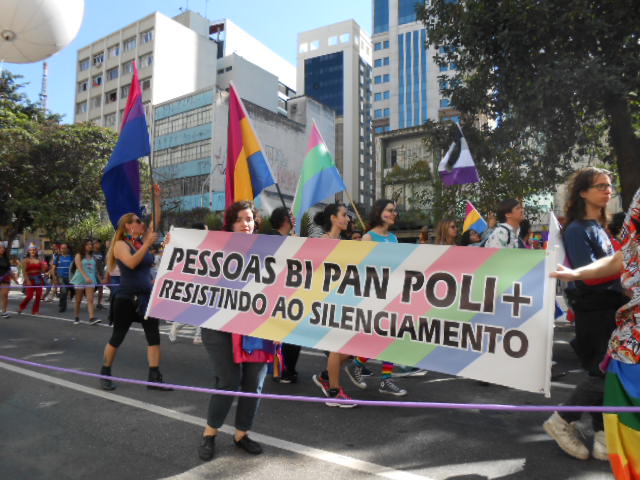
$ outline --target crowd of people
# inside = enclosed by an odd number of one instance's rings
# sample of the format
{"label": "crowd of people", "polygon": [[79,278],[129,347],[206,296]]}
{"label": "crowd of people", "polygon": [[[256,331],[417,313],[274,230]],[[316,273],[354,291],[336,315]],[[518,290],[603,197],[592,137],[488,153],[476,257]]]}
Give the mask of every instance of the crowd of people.
{"label": "crowd of people", "polygon": [[[618,214],[612,224],[607,223],[606,209],[614,192],[611,174],[606,170],[590,167],[577,171],[569,181],[563,237],[569,262],[573,269],[561,268],[555,275],[569,281],[566,296],[575,327],[575,338],[572,345],[587,375],[566,401],[566,405],[602,405],[604,371],[601,362],[608,355],[617,355],[624,343],[625,355],[618,355],[630,364],[640,361],[639,297],[621,325],[620,314],[629,300],[629,289],[638,294],[639,277],[636,268],[622,285],[620,274],[631,260],[614,252],[632,237],[634,248],[638,246],[638,220],[626,222],[637,229],[622,228],[625,216]],[[67,244],[62,244],[50,265],[43,261],[34,246],[23,261],[25,297],[18,310],[23,311],[35,296],[32,313],[38,314],[45,275],[53,276],[59,286],[59,310],[64,312],[69,296],[75,295],[75,319],[78,323],[82,296],[86,298],[90,325],[100,321],[95,315],[94,297],[101,283],[120,283],[110,296],[110,318],[114,330],[104,350],[101,386],[106,390],[117,388],[109,378],[116,354],[133,322],[142,322],[148,345],[149,380],[161,385],[159,320],[153,318],[143,319],[152,286],[152,269],[157,260],[152,253],[157,236],[152,225],[146,226],[138,215],[131,213],[122,216],[106,254],[96,242],[85,242],[73,257]],[[284,384],[297,383],[300,347],[208,329],[198,330],[196,343],[202,342],[210,359],[215,389],[261,393],[269,366],[281,351],[282,365],[277,369],[275,380]],[[422,228],[417,243],[492,248],[536,248],[531,241],[531,224],[525,217],[525,206],[519,199],[504,199],[494,214],[487,215],[488,227],[482,232],[468,230],[460,234],[455,218],[443,218],[434,229]],[[331,203],[315,215],[314,223],[323,230],[322,238],[397,243],[393,230],[399,216],[395,201],[381,198],[374,203],[366,232],[357,230],[344,203]],[[364,391],[373,372],[368,368],[368,359],[327,351],[326,369],[311,376],[331,407],[351,408],[355,406],[343,387],[341,377]],[[576,458],[608,459],[601,414],[592,414],[595,435],[591,449],[585,445],[573,422],[581,416],[580,412],[555,412],[544,424],[544,429],[566,453]],[[210,460],[214,455],[216,437],[231,407],[234,397],[213,395],[210,400],[206,424],[198,450],[201,460]],[[260,404],[257,399],[242,397],[237,402],[234,444],[252,455],[262,453],[262,447],[248,436]],[[252,203],[244,201],[229,206],[224,213],[224,231],[251,235],[257,232],[257,213]],[[425,375],[425,370],[382,362],[376,383],[378,392],[394,396],[406,395],[407,389],[395,382],[394,377]],[[295,221],[285,207],[274,209],[270,217],[271,235],[291,235]],[[0,283],[5,284],[17,279],[11,268],[7,248],[0,246]],[[7,289],[2,291],[2,314],[6,317]],[[179,325],[175,324],[170,328],[173,342]],[[156,190],[157,211],[159,216],[159,194]],[[166,386],[149,387],[166,391]]]}

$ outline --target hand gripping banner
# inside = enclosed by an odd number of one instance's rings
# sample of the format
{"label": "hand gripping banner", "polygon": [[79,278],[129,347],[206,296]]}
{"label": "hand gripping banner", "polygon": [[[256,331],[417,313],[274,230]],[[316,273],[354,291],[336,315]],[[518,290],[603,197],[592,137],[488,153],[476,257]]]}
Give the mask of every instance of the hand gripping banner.
{"label": "hand gripping banner", "polygon": [[555,265],[551,250],[524,250],[347,241],[323,239],[257,235],[184,229],[172,229],[170,243],[164,252],[146,315],[186,324],[413,366],[549,395],[555,283],[548,275]]}

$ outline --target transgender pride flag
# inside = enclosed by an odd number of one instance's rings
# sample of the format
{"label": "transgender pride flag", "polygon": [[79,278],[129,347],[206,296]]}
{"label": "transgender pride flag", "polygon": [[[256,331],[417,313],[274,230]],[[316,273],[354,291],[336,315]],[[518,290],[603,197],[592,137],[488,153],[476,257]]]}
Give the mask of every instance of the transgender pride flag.
{"label": "transgender pride flag", "polygon": [[293,211],[296,221],[296,234],[300,234],[302,217],[312,206],[337,193],[347,189],[331,155],[314,121],[303,166],[297,187],[294,200]]}
{"label": "transgender pride flag", "polygon": [[140,179],[138,158],[149,155],[151,150],[146,118],[142,100],[142,92],[138,77],[137,67],[134,60],[134,71],[127,103],[124,111],[121,129],[117,144],[103,173],[101,184],[105,196],[107,209],[111,223],[117,229],[117,223],[121,216],[127,213],[135,213],[140,216]]}

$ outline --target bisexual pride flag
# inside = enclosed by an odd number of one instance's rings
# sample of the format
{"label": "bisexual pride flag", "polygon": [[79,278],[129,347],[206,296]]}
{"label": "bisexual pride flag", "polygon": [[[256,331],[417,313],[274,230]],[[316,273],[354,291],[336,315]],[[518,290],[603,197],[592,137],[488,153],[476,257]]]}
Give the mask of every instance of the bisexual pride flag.
{"label": "bisexual pride flag", "polygon": [[120,133],[117,143],[102,176],[101,184],[105,197],[108,214],[111,222],[115,229],[121,216],[127,213],[135,213],[140,215],[140,176],[138,159],[150,154],[151,150],[146,117],[142,101],[142,92],[138,77],[137,67],[134,60],[134,71],[127,103],[124,111]]}
{"label": "bisexual pride flag", "polygon": [[[622,412],[604,414],[607,447],[610,463],[616,480],[640,480],[640,413]],[[605,406],[617,406],[640,407],[640,364],[631,364],[623,363],[617,360],[611,360],[606,376],[605,385]]]}
{"label": "bisexual pride flag", "polygon": [[441,179],[446,186],[473,183],[480,181],[477,169],[476,168],[467,143],[463,135],[460,125],[456,123],[456,127],[454,133],[454,139],[450,147],[445,156],[440,163],[438,168]]}
{"label": "bisexual pride flag", "polygon": [[470,229],[475,230],[478,234],[482,234],[486,230],[488,226],[486,222],[482,217],[475,207],[467,200],[466,213],[463,225],[463,233]]}
{"label": "bisexual pride flag", "polygon": [[252,201],[266,188],[276,183],[265,155],[242,102],[234,86],[230,84],[229,91],[228,147],[227,156],[226,183],[226,207],[236,202],[246,200]]}
{"label": "bisexual pride flag", "polygon": [[296,219],[296,234],[300,234],[302,217],[312,206],[337,193],[346,190],[343,180],[327,147],[314,121],[308,144],[307,150],[295,195],[294,201],[293,212]]}

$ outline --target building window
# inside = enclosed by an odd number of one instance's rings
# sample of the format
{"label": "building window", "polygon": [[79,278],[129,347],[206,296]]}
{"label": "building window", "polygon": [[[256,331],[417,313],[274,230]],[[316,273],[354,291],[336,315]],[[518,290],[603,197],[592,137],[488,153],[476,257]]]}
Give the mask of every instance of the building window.
{"label": "building window", "polygon": [[449,99],[443,98],[441,99],[440,100],[440,108],[446,108],[450,106],[450,102]]}
{"label": "building window", "polygon": [[152,41],[153,39],[153,30],[148,30],[144,32],[143,31],[140,35],[141,39],[141,44],[145,44]]}
{"label": "building window", "polygon": [[83,80],[78,83],[78,92],[83,92],[87,90],[88,88],[88,80]]}
{"label": "building window", "polygon": [[82,71],[88,70],[90,66],[90,62],[89,58],[87,58],[80,61],[79,62],[79,70]]}
{"label": "building window", "polygon": [[217,74],[222,74],[224,73],[224,69],[218,69],[217,72]]}
{"label": "building window", "polygon": [[153,53],[149,53],[139,57],[139,60],[141,68],[144,68],[152,65],[153,61]]}
{"label": "building window", "polygon": [[328,45],[330,46],[334,46],[338,44],[338,37],[336,36],[330,36],[328,40]]}
{"label": "building window", "polygon": [[350,40],[350,34],[348,33],[344,33],[339,36],[340,43],[348,43]]}
{"label": "building window", "polygon": [[381,101],[382,99],[382,93],[380,92],[378,92],[374,94],[374,101]]}
{"label": "building window", "polygon": [[376,109],[374,112],[374,118],[379,119],[377,118],[382,118],[382,109]]}
{"label": "building window", "polygon": [[342,115],[344,108],[343,102],[344,88],[344,68],[343,51],[333,53],[319,56],[305,60],[304,65],[305,78],[304,79],[304,88],[305,94],[325,104],[334,110],[337,115]]}
{"label": "building window", "polygon": [[388,99],[390,98],[390,91],[384,91],[383,94],[383,99],[387,100]]}
{"label": "building window", "polygon": [[129,94],[130,89],[130,85],[126,85],[121,87],[121,93],[120,98],[127,98]]}
{"label": "building window", "polygon": [[104,59],[104,52],[99,52],[93,56],[93,58],[92,62],[95,67],[98,67],[103,63]]}
{"label": "building window", "polygon": [[320,45],[320,41],[319,40],[315,40],[310,42],[310,51],[313,51],[319,49]]}
{"label": "building window", "polygon": [[132,50],[136,48],[136,39],[135,37],[131,37],[123,42],[123,51],[128,51]]}
{"label": "building window", "polygon": [[224,71],[227,72],[232,71],[232,66],[227,66],[229,67],[226,67]]}
{"label": "building window", "polygon": [[417,5],[422,2],[419,0],[398,0],[398,24],[401,25],[413,22],[415,22],[417,19],[416,11]]}
{"label": "building window", "polygon": [[102,74],[101,74],[94,76],[92,79],[92,86],[95,87],[102,85],[103,81],[103,77]]}
{"label": "building window", "polygon": [[148,90],[151,86],[151,78],[146,78],[141,81],[142,86],[142,90]]}
{"label": "building window", "polygon": [[116,91],[115,89],[106,93],[105,94],[105,105],[111,103],[116,102],[117,100],[117,89]]}
{"label": "building window", "polygon": [[374,76],[374,84],[381,84],[382,82],[382,76],[380,75],[376,76]]}
{"label": "building window", "polygon": [[442,72],[447,71],[448,69],[448,65],[446,64],[444,64],[439,66],[439,71]]}
{"label": "building window", "polygon": [[381,67],[382,65],[382,59],[375,59],[374,62],[374,67]]}
{"label": "building window", "polygon": [[101,105],[101,96],[95,96],[91,98],[91,109],[95,108],[99,108]]}
{"label": "building window", "polygon": [[122,64],[122,68],[123,74],[130,73],[134,72],[133,71],[133,60],[132,60]]}
{"label": "building window", "polygon": [[383,113],[383,117],[389,117],[390,115],[390,109],[388,108],[384,108]]}
{"label": "building window", "polygon": [[87,111],[87,103],[88,102],[85,101],[77,103],[76,108],[76,113],[86,113]]}
{"label": "building window", "polygon": [[304,42],[306,43],[301,43],[299,46],[299,53],[305,53],[307,52],[309,47],[308,43]]}
{"label": "building window", "polygon": [[120,52],[120,48],[119,43],[108,48],[108,58],[118,57],[116,56],[118,56]]}
{"label": "building window", "polygon": [[116,121],[116,114],[115,112],[104,116],[103,121],[103,125],[106,127],[115,127]]}
{"label": "building window", "polygon": [[119,75],[119,71],[118,67],[114,67],[114,68],[107,70],[106,74],[107,80],[108,81],[112,80],[117,79]]}
{"label": "building window", "polygon": [[382,83],[388,83],[390,80],[390,74],[384,74],[382,77]]}
{"label": "building window", "polygon": [[389,31],[389,0],[374,0],[373,5],[373,33],[377,34]]}

